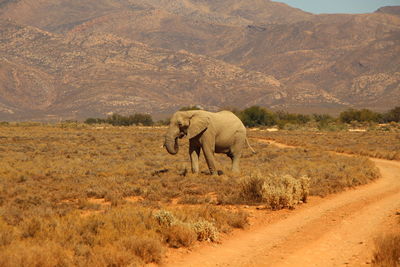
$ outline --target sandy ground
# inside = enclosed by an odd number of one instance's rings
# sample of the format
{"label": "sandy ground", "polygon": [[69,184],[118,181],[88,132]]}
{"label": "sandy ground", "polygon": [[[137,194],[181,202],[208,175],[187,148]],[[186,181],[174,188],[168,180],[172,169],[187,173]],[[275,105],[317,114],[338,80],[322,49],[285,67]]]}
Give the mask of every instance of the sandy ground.
{"label": "sandy ground", "polygon": [[377,159],[372,159],[381,171],[382,178],[370,184],[324,198],[311,198],[309,202],[292,211],[286,210],[268,213],[263,215],[272,218],[258,218],[246,231],[236,231],[219,244],[204,244],[194,249],[189,253],[183,253],[169,256],[164,265],[169,266],[363,266],[371,263],[375,237],[393,230],[400,225],[397,222],[400,210],[400,162]]}

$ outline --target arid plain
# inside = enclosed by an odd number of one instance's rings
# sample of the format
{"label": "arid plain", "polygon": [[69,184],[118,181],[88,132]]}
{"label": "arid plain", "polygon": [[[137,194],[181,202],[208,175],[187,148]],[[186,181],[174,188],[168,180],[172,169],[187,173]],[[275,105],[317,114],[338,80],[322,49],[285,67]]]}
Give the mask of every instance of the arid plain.
{"label": "arid plain", "polygon": [[[115,127],[107,125],[90,126],[76,123],[67,123],[55,125],[43,125],[32,123],[11,123],[0,126],[1,187],[0,266],[120,266],[141,265],[146,263],[194,265],[233,264],[243,265],[294,266],[297,261],[339,264],[349,262],[355,266],[372,261],[377,248],[373,240],[384,234],[392,234],[391,238],[399,238],[393,232],[399,229],[398,219],[400,193],[398,161],[377,160],[355,155],[351,156],[328,152],[332,147],[289,147],[270,143],[279,136],[284,139],[289,134],[257,130],[249,131],[250,142],[258,154],[254,155],[247,149],[242,157],[242,173],[238,175],[229,172],[230,160],[224,156],[218,156],[219,167],[224,173],[218,176],[209,176],[203,157],[201,163],[202,174],[192,175],[189,171],[190,163],[187,154],[187,141],[181,142],[181,152],[176,156],[169,155],[162,147],[165,128],[151,127]],[[399,132],[386,132],[386,140],[394,147],[398,146]],[[348,140],[348,133],[337,133],[336,140]],[[320,132],[321,137],[329,138],[329,134]],[[358,138],[367,133],[352,133]],[[363,146],[359,139],[355,139],[359,146]],[[370,132],[370,136],[383,134]]]}
{"label": "arid plain", "polygon": [[[0,0],[0,266],[216,266],[400,266],[400,6],[382,7],[368,14],[312,14],[282,3],[264,0]],[[230,158],[217,154],[218,175],[209,175],[203,154],[200,163],[200,175],[191,174],[187,139],[180,140],[180,152],[173,157],[163,148],[165,127],[119,126],[114,125],[166,125],[172,113],[181,108],[233,111],[247,127],[264,126],[247,130],[249,140],[256,153],[246,149],[241,159],[241,174],[230,172]],[[150,116],[160,121],[154,124]]]}

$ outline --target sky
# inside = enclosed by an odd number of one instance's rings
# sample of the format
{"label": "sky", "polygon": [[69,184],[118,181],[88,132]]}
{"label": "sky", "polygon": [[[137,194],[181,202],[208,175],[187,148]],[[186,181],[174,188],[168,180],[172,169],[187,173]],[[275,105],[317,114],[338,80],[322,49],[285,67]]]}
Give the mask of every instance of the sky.
{"label": "sky", "polygon": [[370,13],[375,11],[379,8],[383,6],[389,6],[400,5],[400,0],[273,0],[277,2],[282,2],[287,4],[293,7],[299,8],[305,11],[317,14],[326,13]]}

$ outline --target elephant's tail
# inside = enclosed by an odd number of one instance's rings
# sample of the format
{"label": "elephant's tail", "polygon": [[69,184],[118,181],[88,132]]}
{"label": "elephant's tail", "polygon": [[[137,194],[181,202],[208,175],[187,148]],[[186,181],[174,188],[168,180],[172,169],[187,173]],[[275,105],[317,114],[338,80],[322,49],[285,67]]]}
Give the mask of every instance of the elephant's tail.
{"label": "elephant's tail", "polygon": [[256,155],[256,152],[251,146],[249,143],[247,136],[246,138],[246,142],[248,146],[254,155],[255,153]]}

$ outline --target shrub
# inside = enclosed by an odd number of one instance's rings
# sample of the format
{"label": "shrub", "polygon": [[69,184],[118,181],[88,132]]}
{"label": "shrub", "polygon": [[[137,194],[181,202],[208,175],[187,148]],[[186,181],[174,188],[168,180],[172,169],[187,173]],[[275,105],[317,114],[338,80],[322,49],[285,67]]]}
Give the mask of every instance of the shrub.
{"label": "shrub", "polygon": [[400,106],[398,106],[390,110],[386,113],[383,114],[383,121],[388,122],[400,122]]}
{"label": "shrub", "polygon": [[266,176],[263,176],[259,173],[252,175],[244,180],[241,185],[241,194],[242,198],[248,201],[266,203],[271,209],[294,208],[296,204],[306,201],[309,193],[310,179],[304,176],[298,179],[295,178],[290,175],[284,175],[270,174]]}
{"label": "shrub", "polygon": [[137,113],[129,117],[128,120],[131,126],[132,124],[139,125],[150,126],[154,124],[151,116],[152,115],[146,114]]}
{"label": "shrub", "polygon": [[153,215],[157,222],[163,227],[169,227],[171,226],[177,221],[171,212],[164,210],[160,210],[156,212]]}
{"label": "shrub", "polygon": [[192,224],[192,228],[193,228],[197,235],[197,239],[200,241],[213,241],[211,242],[217,241],[218,237],[218,231],[214,225],[208,221],[204,220],[202,220]]}
{"label": "shrub", "polygon": [[260,126],[271,126],[276,124],[276,118],[275,114],[261,107],[257,106],[252,106],[240,112],[239,116],[245,126],[251,127]]}
{"label": "shrub", "polygon": [[132,251],[125,249],[121,247],[109,245],[105,245],[104,247],[96,246],[91,252],[86,255],[88,259],[80,261],[78,266],[119,266],[141,266],[138,264],[144,262],[136,256]]}
{"label": "shrub", "polygon": [[171,212],[164,210],[160,210],[156,212],[153,216],[162,228],[161,231],[165,239],[165,241],[173,247],[190,246],[195,240],[204,241],[216,241],[218,236],[218,230],[214,224],[203,218],[205,217],[208,219],[213,219],[207,211],[210,211],[206,208],[202,210],[196,210],[199,218],[186,213],[184,220],[190,220],[189,222],[185,222],[181,220],[176,218]]}
{"label": "shrub", "polygon": [[95,118],[87,118],[84,122],[84,123],[89,124],[98,124],[105,123],[105,119]]}
{"label": "shrub", "polygon": [[276,114],[277,119],[279,128],[285,128],[283,127],[287,124],[301,124],[299,125],[305,124],[311,120],[311,117],[307,115],[301,114],[290,113],[283,111],[277,111]]}
{"label": "shrub", "polygon": [[339,116],[340,121],[346,123],[351,123],[352,121],[363,122],[378,122],[382,121],[382,115],[376,112],[366,109],[359,110],[353,109],[348,109],[348,110],[341,112]]}
{"label": "shrub", "polygon": [[97,118],[89,118],[84,121],[87,124],[95,124],[106,123],[110,124],[114,126],[124,126],[139,125],[150,126],[154,124],[151,115],[147,114],[137,113],[136,114],[128,116],[124,116],[119,114],[114,114],[110,116],[105,119]]}
{"label": "shrub", "polygon": [[198,238],[197,234],[191,226],[190,224],[186,223],[179,222],[179,223],[172,225],[168,228],[163,228],[162,233],[165,239],[165,242],[169,244],[170,246],[175,248],[184,247],[188,247],[192,245]]}
{"label": "shrub", "polygon": [[160,262],[162,257],[163,253],[162,245],[160,241],[156,239],[147,237],[127,237],[121,241],[126,250],[134,252],[134,254],[140,258],[146,263],[154,262],[156,263]]}

